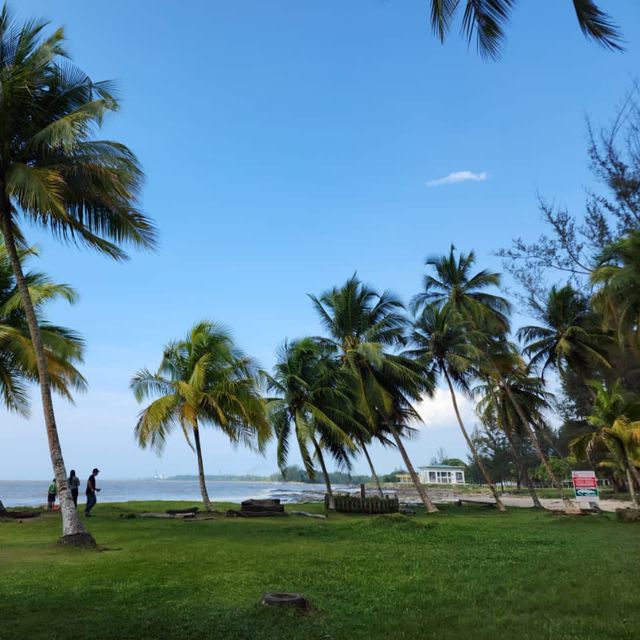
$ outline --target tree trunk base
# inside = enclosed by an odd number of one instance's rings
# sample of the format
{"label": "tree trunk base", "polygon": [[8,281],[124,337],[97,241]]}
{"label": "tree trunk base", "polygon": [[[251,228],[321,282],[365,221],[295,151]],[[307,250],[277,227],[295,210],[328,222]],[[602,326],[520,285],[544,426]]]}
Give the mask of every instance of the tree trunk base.
{"label": "tree trunk base", "polygon": [[96,549],[97,547],[96,541],[90,533],[86,532],[82,533],[72,534],[62,536],[59,540],[60,544],[79,548]]}

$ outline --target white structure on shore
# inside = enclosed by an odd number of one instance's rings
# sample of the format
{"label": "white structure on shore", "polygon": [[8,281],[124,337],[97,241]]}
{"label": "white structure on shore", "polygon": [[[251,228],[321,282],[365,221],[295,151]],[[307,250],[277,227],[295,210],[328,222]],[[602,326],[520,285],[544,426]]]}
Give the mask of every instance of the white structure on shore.
{"label": "white structure on shore", "polygon": [[419,467],[419,474],[420,482],[424,484],[465,484],[464,467],[441,464],[435,464],[426,466]]}

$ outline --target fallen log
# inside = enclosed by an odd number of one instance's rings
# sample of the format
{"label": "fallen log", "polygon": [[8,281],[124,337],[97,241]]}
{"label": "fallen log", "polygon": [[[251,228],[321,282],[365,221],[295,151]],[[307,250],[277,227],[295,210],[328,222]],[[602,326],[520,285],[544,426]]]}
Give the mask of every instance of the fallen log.
{"label": "fallen log", "polygon": [[291,510],[287,512],[292,515],[298,515],[306,517],[321,519],[327,519],[328,515],[311,513],[303,511],[291,511]]}
{"label": "fallen log", "polygon": [[174,509],[168,509],[165,513],[172,515],[195,514],[199,511],[199,507],[188,507],[190,508]]}
{"label": "fallen log", "polygon": [[270,517],[287,516],[288,513],[281,511],[257,511],[235,510],[227,510],[225,515],[228,517]]}
{"label": "fallen log", "polygon": [[196,513],[173,514],[165,513],[146,512],[141,514],[140,513],[140,517],[145,518],[170,519],[190,519],[196,517]]}
{"label": "fallen log", "polygon": [[462,506],[465,504],[476,504],[491,508],[496,506],[496,502],[493,500],[468,499],[467,499],[457,499],[457,506]]}

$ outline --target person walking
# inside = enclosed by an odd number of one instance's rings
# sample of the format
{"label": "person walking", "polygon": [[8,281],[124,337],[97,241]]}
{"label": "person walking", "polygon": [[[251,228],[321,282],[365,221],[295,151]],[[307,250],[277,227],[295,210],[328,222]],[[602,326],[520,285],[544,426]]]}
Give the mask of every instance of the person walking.
{"label": "person walking", "polygon": [[71,470],[68,482],[69,482],[69,486],[74,504],[77,509],[78,496],[79,494],[80,479],[77,476],[75,470]]}
{"label": "person walking", "polygon": [[48,488],[47,502],[49,511],[53,510],[56,498],[57,492],[57,487],[55,478],[54,478]]}
{"label": "person walking", "polygon": [[97,492],[101,490],[96,487],[96,477],[99,473],[99,469],[94,468],[91,474],[88,479],[86,489],[86,494],[87,500],[84,512],[85,516],[90,517],[90,511],[95,505],[97,501]]}

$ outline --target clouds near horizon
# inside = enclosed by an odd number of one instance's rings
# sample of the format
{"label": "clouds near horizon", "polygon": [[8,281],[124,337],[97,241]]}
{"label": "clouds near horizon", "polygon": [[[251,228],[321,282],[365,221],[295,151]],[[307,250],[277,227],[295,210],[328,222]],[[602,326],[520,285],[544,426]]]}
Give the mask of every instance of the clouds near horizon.
{"label": "clouds near horizon", "polygon": [[487,180],[488,175],[486,171],[476,173],[466,170],[453,172],[444,177],[428,181],[426,186],[431,187],[460,183],[470,181],[474,181],[478,182]]}

